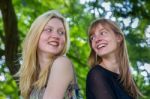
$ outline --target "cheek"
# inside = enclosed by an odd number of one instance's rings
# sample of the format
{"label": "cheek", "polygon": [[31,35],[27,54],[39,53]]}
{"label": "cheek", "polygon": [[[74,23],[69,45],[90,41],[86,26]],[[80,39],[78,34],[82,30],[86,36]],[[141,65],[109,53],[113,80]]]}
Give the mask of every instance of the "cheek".
{"label": "cheek", "polygon": [[116,49],[116,48],[120,47],[118,45],[120,44],[115,40],[111,42],[111,47]]}
{"label": "cheek", "polygon": [[46,40],[46,38],[42,36],[39,38],[38,44],[41,45],[43,45]]}
{"label": "cheek", "polygon": [[42,43],[42,40],[40,38],[38,42],[38,47],[41,47]]}
{"label": "cheek", "polygon": [[94,49],[95,49],[95,43],[93,42],[91,42],[91,48]]}
{"label": "cheek", "polygon": [[42,43],[46,41],[48,37],[46,36],[42,33],[40,37],[39,38],[39,43]]}
{"label": "cheek", "polygon": [[63,37],[60,41],[61,45],[64,46],[66,41],[65,37],[64,39]]}

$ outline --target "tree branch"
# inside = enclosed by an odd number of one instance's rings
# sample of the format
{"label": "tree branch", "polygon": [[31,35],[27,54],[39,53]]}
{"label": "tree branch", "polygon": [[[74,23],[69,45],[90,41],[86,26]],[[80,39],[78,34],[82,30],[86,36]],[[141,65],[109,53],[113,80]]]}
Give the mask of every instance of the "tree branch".
{"label": "tree branch", "polygon": [[4,44],[5,42],[5,53],[6,63],[6,67],[7,65],[10,71],[11,75],[14,75],[18,70],[19,66],[19,62],[16,61],[17,59],[18,46],[19,40],[18,32],[17,21],[16,15],[12,4],[12,0],[0,0],[0,7],[2,14],[5,35]]}

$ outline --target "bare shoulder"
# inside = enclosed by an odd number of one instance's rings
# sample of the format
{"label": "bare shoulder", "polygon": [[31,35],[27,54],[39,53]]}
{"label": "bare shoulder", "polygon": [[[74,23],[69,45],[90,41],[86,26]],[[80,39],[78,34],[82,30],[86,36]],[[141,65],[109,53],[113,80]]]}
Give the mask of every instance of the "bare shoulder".
{"label": "bare shoulder", "polygon": [[64,65],[65,67],[69,67],[67,66],[72,67],[72,63],[70,59],[68,57],[64,56],[60,56],[55,59],[53,64],[56,65],[56,64],[60,65]]}
{"label": "bare shoulder", "polygon": [[67,65],[72,65],[71,61],[68,57],[64,56],[60,56],[56,58],[54,62],[54,64],[56,63],[67,64],[65,65],[69,64]]}
{"label": "bare shoulder", "polygon": [[70,71],[70,73],[73,72],[73,68],[71,60],[67,57],[65,56],[61,56],[57,57],[54,61],[54,62],[52,66],[52,70],[55,70],[60,69],[65,72],[68,71]]}
{"label": "bare shoulder", "polygon": [[64,94],[66,91],[69,85],[74,79],[73,67],[71,62],[70,59],[64,56],[59,56],[61,57],[56,58],[53,63],[49,74],[48,82],[45,92],[45,97],[48,97],[45,99],[50,99],[48,98],[55,99],[63,99]]}

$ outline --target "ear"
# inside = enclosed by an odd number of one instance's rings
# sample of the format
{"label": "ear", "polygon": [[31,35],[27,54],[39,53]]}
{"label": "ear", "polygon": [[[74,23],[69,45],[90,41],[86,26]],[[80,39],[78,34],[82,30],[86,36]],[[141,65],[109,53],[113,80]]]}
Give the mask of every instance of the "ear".
{"label": "ear", "polygon": [[122,35],[116,35],[117,41],[119,44],[123,39]]}

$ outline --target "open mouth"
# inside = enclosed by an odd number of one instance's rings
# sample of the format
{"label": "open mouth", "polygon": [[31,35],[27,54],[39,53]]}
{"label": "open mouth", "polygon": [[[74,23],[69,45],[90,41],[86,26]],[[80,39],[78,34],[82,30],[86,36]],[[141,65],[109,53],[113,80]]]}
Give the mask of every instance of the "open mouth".
{"label": "open mouth", "polygon": [[99,49],[103,48],[107,46],[107,43],[102,43],[97,45],[97,49]]}
{"label": "open mouth", "polygon": [[56,41],[51,41],[47,43],[50,45],[55,46],[55,47],[59,45],[60,44]]}

